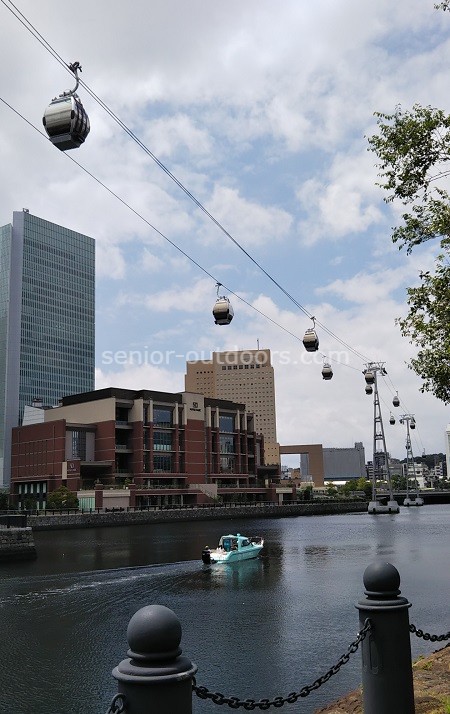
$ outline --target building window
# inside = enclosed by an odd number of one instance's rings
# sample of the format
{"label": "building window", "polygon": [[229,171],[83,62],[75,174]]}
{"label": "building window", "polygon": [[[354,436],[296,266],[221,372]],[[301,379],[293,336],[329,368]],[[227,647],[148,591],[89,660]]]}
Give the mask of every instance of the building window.
{"label": "building window", "polygon": [[167,427],[171,427],[173,422],[172,414],[172,410],[170,408],[158,407],[154,407],[153,414],[153,422],[155,426]]}
{"label": "building window", "polygon": [[172,454],[154,454],[153,461],[154,472],[172,472]]}
{"label": "building window", "polygon": [[154,442],[153,447],[154,451],[171,451],[172,447],[172,431],[154,431]]}
{"label": "building window", "polygon": [[75,430],[71,432],[71,451],[70,458],[75,459],[79,459],[86,462],[86,431],[75,431]]}
{"label": "building window", "polygon": [[127,424],[128,422],[129,412],[129,408],[125,407],[116,406],[116,422],[123,424]]}
{"label": "building window", "polygon": [[220,414],[219,419],[219,431],[222,432],[232,433],[234,430],[234,416],[230,415]]}
{"label": "building window", "polygon": [[234,473],[235,469],[235,456],[220,456],[220,473]]}
{"label": "building window", "polygon": [[220,454],[233,454],[235,451],[234,436],[230,435],[220,435]]}

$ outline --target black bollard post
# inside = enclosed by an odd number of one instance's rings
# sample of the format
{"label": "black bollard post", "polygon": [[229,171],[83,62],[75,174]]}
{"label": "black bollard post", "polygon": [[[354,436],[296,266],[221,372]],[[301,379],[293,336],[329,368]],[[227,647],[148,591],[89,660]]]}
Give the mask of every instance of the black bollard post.
{"label": "black bollard post", "polygon": [[168,608],[160,605],[151,605],[142,608],[133,615],[127,629],[127,639],[130,647],[128,651],[129,659],[125,659],[111,672],[118,681],[118,692],[125,697],[125,711],[129,714],[148,714],[152,712],[163,714],[192,714],[192,679],[198,668],[187,658],[181,656],[181,625],[175,613]]}
{"label": "black bollard post", "polygon": [[389,563],[377,561],[367,567],[363,577],[366,598],[358,603],[360,626],[363,627],[366,619],[370,619],[372,627],[362,643],[362,672],[363,706],[364,714],[415,714],[408,608],[412,606],[405,597],[400,596],[400,577],[396,568]]}

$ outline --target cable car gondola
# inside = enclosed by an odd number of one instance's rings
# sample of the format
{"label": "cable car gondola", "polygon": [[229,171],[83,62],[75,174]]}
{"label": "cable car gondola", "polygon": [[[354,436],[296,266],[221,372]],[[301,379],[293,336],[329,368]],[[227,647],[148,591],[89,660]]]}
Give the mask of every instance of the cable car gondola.
{"label": "cable car gondola", "polygon": [[415,420],[412,418],[410,422],[410,429],[415,429]]}
{"label": "cable car gondola", "polygon": [[230,302],[225,296],[223,296],[217,299],[212,311],[215,320],[215,324],[223,325],[227,325],[233,320],[234,312]]}
{"label": "cable car gondola", "polygon": [[364,373],[365,380],[367,385],[371,385],[374,384],[375,378],[374,374],[372,371],[368,370],[367,369]]}
{"label": "cable car gondola", "polygon": [[330,364],[326,363],[323,364],[322,372],[322,376],[324,380],[331,380],[333,376],[333,372]]}
{"label": "cable car gondola", "polygon": [[313,327],[306,330],[303,340],[303,344],[305,348],[308,352],[314,352],[318,350],[319,346],[319,340],[317,334],[315,330],[315,319],[316,318],[312,317],[313,323]]}
{"label": "cable car gondola", "polygon": [[391,414],[390,416],[389,423],[392,425],[396,424],[395,423],[395,417]]}
{"label": "cable car gondola", "polygon": [[398,393],[393,397],[393,401],[392,402],[394,407],[399,407],[400,405],[400,401],[398,397]]}
{"label": "cable car gondola", "polygon": [[365,391],[367,395],[371,395],[373,393],[373,389],[371,385],[367,384],[365,388]]}
{"label": "cable car gondola", "polygon": [[48,135],[52,143],[59,149],[63,151],[79,147],[85,140],[90,130],[90,125],[88,116],[83,106],[79,97],[76,93],[79,83],[78,71],[81,71],[81,67],[78,61],[68,66],[74,75],[76,80],[76,84],[75,88],[64,93],[53,99],[49,106],[45,110],[43,118],[43,124]]}
{"label": "cable car gondola", "polygon": [[[219,294],[212,310],[215,322],[215,324],[224,325],[230,324],[233,318],[234,314],[233,309],[229,300],[226,296],[219,296]],[[218,283],[217,286],[217,294],[222,284]]]}

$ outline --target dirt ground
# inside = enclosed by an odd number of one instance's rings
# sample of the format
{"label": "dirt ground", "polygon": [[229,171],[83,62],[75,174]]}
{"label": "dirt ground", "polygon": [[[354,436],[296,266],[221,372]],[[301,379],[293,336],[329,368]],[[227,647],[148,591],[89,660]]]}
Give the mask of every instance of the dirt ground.
{"label": "dirt ground", "polygon": [[[413,665],[413,673],[415,700],[415,714],[450,714],[450,644],[428,656],[419,658]],[[361,689],[349,694],[323,709],[316,710],[315,714],[363,714]]]}

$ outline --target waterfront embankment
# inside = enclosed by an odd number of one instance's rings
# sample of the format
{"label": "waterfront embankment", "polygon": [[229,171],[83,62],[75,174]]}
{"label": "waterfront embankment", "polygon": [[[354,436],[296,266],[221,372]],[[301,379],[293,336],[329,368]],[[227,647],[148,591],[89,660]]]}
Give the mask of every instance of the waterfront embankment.
{"label": "waterfront embankment", "polygon": [[[450,705],[450,645],[435,652],[428,656],[420,657],[413,665],[413,676],[415,699],[415,714],[448,714]],[[362,696],[361,688],[343,697],[327,707],[316,710],[314,714],[363,714]]]}
{"label": "waterfront embankment", "polygon": [[36,549],[34,541],[33,534],[31,527],[19,528],[8,528],[0,526],[0,562],[10,561],[31,560],[36,558]]}
{"label": "waterfront embankment", "polygon": [[299,504],[264,504],[248,506],[237,504],[232,505],[197,508],[174,508],[137,511],[94,512],[74,513],[67,514],[61,513],[28,516],[28,524],[34,530],[43,530],[124,526],[158,523],[174,523],[179,522],[217,520],[235,518],[273,518],[303,516],[332,515],[363,512],[367,511],[367,503],[361,501],[319,502],[310,502]]}

